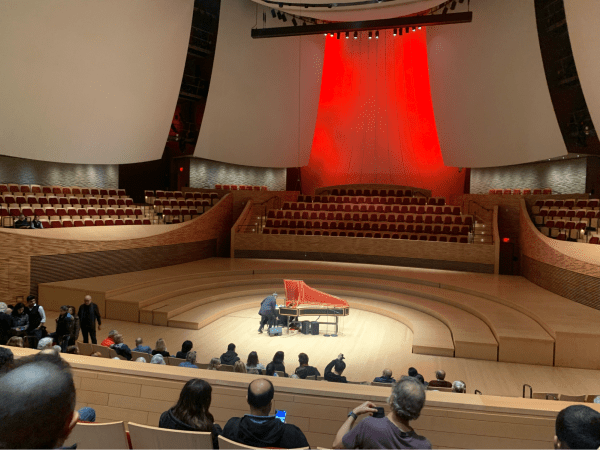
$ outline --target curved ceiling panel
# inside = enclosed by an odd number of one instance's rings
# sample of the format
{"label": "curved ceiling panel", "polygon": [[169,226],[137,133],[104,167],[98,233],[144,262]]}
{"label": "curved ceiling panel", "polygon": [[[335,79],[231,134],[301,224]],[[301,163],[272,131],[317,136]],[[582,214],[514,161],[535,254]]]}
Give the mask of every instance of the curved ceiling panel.
{"label": "curved ceiling panel", "polygon": [[119,164],[161,159],[177,100],[188,46],[193,9],[193,0],[134,0],[125,2],[119,0],[86,1],[76,0],[2,0],[0,4],[0,133],[0,152],[5,155],[47,161],[84,164]]}
{"label": "curved ceiling panel", "polygon": [[[308,0],[304,2],[293,0],[286,0],[286,3],[298,3],[302,5],[306,3],[313,4],[323,4],[323,8],[315,7],[306,8],[302,6],[290,6],[286,4],[280,8],[276,2],[260,0],[252,0],[257,3],[268,7],[299,16],[315,18],[320,20],[344,22],[387,19],[415,14],[434,7],[444,2],[441,0],[395,0],[378,3],[368,3],[364,5],[350,5],[361,0]],[[335,2],[338,6],[330,8],[327,5]],[[347,6],[343,5],[351,4]]]}

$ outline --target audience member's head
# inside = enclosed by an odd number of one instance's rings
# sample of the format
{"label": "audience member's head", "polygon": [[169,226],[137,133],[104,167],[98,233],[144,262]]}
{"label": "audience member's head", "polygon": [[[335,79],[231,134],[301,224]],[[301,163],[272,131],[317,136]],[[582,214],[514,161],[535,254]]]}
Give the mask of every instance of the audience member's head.
{"label": "audience member's head", "polygon": [[42,350],[52,348],[53,344],[53,339],[49,337],[39,339],[37,349],[40,350]]}
{"label": "audience member's head", "polygon": [[425,381],[423,375],[419,374],[417,374],[414,378],[418,380],[418,381],[424,385],[425,385]]}
{"label": "audience member's head", "polygon": [[96,418],[96,414],[94,409],[90,407],[84,407],[78,410],[79,417],[79,421],[88,422],[95,422]]}
{"label": "audience member's head", "polygon": [[343,360],[337,359],[334,364],[333,368],[335,372],[339,375],[342,375],[343,371],[345,370],[346,366],[345,362]]}
{"label": "audience member's head", "polygon": [[235,344],[231,343],[230,343],[227,348],[227,351],[235,351],[236,347]]}
{"label": "audience member's head", "polygon": [[8,308],[6,304],[7,303],[1,302],[0,303],[0,313],[6,313]]}
{"label": "audience member's head", "polygon": [[59,309],[59,314],[62,316],[66,315],[68,312],[69,307],[66,305],[61,305]]}
{"label": "audience member's head", "polygon": [[274,356],[273,359],[273,363],[276,364],[283,364],[284,360],[284,352],[282,351],[277,351]]}
{"label": "audience member's head", "polygon": [[413,377],[415,377],[418,373],[417,369],[413,367],[410,367],[408,370],[408,376]]}
{"label": "audience member's head", "polygon": [[74,306],[70,306],[69,304],[68,309],[68,313],[72,315],[74,318],[78,316],[76,316],[76,311]]}
{"label": "audience member's head", "polygon": [[300,379],[300,378],[297,374],[293,373],[295,374],[291,374],[289,377],[289,378],[296,379]]}
{"label": "audience member's head", "polygon": [[242,361],[239,360],[234,363],[234,372],[245,373],[247,373],[246,366]]}
{"label": "audience member's head", "polygon": [[62,347],[59,345],[55,345],[52,347],[57,353],[61,353],[62,351]]}
{"label": "audience member's head", "polygon": [[258,356],[256,351],[253,351],[249,353],[247,360],[247,366],[256,366],[259,362]]}
{"label": "audience member's head", "polygon": [[183,342],[181,351],[182,353],[186,353],[190,351],[193,347],[193,343],[191,341],[187,340]]}
{"label": "audience member's head", "polygon": [[572,405],[560,411],[557,416],[555,426],[554,448],[558,449],[596,449],[600,447],[600,413],[585,405]]}
{"label": "audience member's head", "polygon": [[161,352],[166,352],[167,350],[166,344],[164,340],[165,339],[159,338],[156,343],[156,345],[155,350]]}
{"label": "audience member's head", "polygon": [[157,354],[153,356],[152,355],[151,364],[167,365],[166,364],[162,355],[161,354]]}
{"label": "audience member's head", "polygon": [[196,378],[188,381],[183,388],[180,394],[178,402],[171,410],[172,414],[179,420],[187,425],[196,431],[212,431],[214,419],[209,410],[211,404],[212,388],[209,383],[201,379]]}
{"label": "audience member's head", "polygon": [[186,357],[186,361],[192,364],[194,364],[196,363],[197,353],[196,351],[188,351]]}
{"label": "audience member's head", "polygon": [[24,303],[20,302],[16,304],[12,310],[12,315],[15,316],[19,316],[24,314],[25,312],[25,307]]}
{"label": "audience member's head", "polygon": [[75,388],[72,375],[67,364],[51,353],[42,352],[0,378],[0,448],[26,449],[53,448],[61,447],[77,422],[79,416],[75,410]]}
{"label": "audience member's head", "polygon": [[424,386],[417,380],[413,377],[403,376],[392,388],[392,392],[388,400],[388,402],[394,414],[401,420],[407,422],[418,418],[425,402],[425,393]]}
{"label": "audience member's head", "polygon": [[93,352],[93,353],[89,355],[92,357],[102,357],[102,354],[99,352]]}
{"label": "audience member's head", "polygon": [[119,360],[120,362],[121,358],[117,356],[116,356],[111,359],[115,360]]}
{"label": "audience member's head", "polygon": [[593,400],[593,403],[600,404],[600,396],[596,396]]}
{"label": "audience member's head", "polygon": [[86,295],[84,298],[84,304],[89,305],[90,305],[92,301],[92,297],[90,295]]}
{"label": "audience member's head", "polygon": [[382,375],[383,378],[391,378],[392,376],[392,372],[391,370],[386,368],[386,369],[383,370]]}
{"label": "audience member's head", "polygon": [[261,378],[253,381],[249,384],[248,389],[247,399],[252,415],[268,416],[272,407],[272,402],[274,395],[274,388],[272,384],[269,380]]}
{"label": "audience member's head", "polygon": [[210,360],[207,370],[217,370],[220,365],[221,365],[221,361],[220,358],[216,357]]}
{"label": "audience member's head", "polygon": [[454,381],[452,385],[452,392],[461,393],[466,393],[466,384],[462,381],[456,380],[458,381]]}
{"label": "audience member's head", "polygon": [[6,346],[17,347],[23,347],[23,338],[18,336],[12,336],[7,342]]}
{"label": "audience member's head", "polygon": [[142,357],[139,357],[134,361],[139,362],[146,363],[147,361],[146,362],[146,358]]}
{"label": "audience member's head", "polygon": [[124,342],[123,335],[119,334],[115,334],[113,337],[114,343],[117,344],[123,344]]}
{"label": "audience member's head", "polygon": [[29,308],[33,308],[35,306],[36,302],[36,297],[32,295],[31,295],[27,297],[27,305]]}
{"label": "audience member's head", "polygon": [[68,346],[66,350],[66,353],[71,354],[79,354],[79,350],[77,346],[75,345],[70,345],[72,346]]}
{"label": "audience member's head", "polygon": [[14,356],[12,351],[8,348],[0,347],[0,373],[7,371],[11,369],[14,362]]}
{"label": "audience member's head", "polygon": [[438,370],[435,372],[436,378],[436,379],[440,381],[444,381],[445,379],[446,374],[444,370]]}
{"label": "audience member's head", "polygon": [[136,338],[135,343],[136,343],[136,347],[138,347],[142,345],[143,343],[143,339],[141,337],[137,337],[139,338]]}
{"label": "audience member's head", "polygon": [[113,339],[114,341],[114,337],[117,333],[118,335],[118,331],[113,329],[114,330],[110,330],[108,334],[108,337]]}
{"label": "audience member's head", "polygon": [[298,356],[299,364],[300,366],[304,366],[308,365],[309,360],[308,355],[304,353],[300,353]]}

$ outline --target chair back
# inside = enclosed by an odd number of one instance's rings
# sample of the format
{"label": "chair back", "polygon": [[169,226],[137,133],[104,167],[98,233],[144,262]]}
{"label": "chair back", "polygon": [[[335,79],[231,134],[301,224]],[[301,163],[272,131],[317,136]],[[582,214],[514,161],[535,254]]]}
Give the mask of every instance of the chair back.
{"label": "chair back", "polygon": [[394,383],[387,383],[377,382],[373,381],[372,383],[371,381],[371,385],[375,386],[386,387],[392,387]]}
{"label": "chair back", "polygon": [[534,392],[532,398],[535,399],[554,400],[558,400],[559,395],[556,393],[550,393]]}
{"label": "chair back", "polygon": [[132,351],[132,359],[134,362],[137,358],[141,357],[145,358],[146,362],[149,363],[150,363],[152,356],[147,353],[143,352],[140,352]]}
{"label": "chair back", "polygon": [[77,423],[65,443],[63,447],[70,447],[77,443],[77,449],[128,449],[129,446],[123,422],[103,423]]}
{"label": "chair back", "polygon": [[450,387],[443,387],[427,386],[427,390],[430,391],[435,391],[448,392],[452,392],[452,388]]}
{"label": "chair back", "polygon": [[212,436],[210,432],[200,432],[173,430],[153,427],[129,422],[128,427],[133,449],[205,449],[212,448]]}
{"label": "chair back", "polygon": [[196,366],[200,369],[206,369],[204,370],[208,369],[209,365],[208,363],[204,364],[198,363],[196,363]]}
{"label": "chair back", "polygon": [[101,353],[102,357],[106,357],[106,358],[110,357],[109,349],[110,348],[95,344],[91,344],[92,346],[92,353],[98,352]]}
{"label": "chair back", "polygon": [[232,372],[234,371],[234,366],[230,365],[221,364],[218,368],[217,370],[219,371],[223,371]]}
{"label": "chair back", "polygon": [[125,360],[128,359],[124,357],[116,353],[117,352],[113,349],[109,348],[109,358],[114,359],[115,357],[120,359],[121,360]]}
{"label": "chair back", "polygon": [[586,395],[577,395],[573,396],[569,395],[559,394],[558,400],[560,401],[581,402],[585,402],[586,398]]}
{"label": "chair back", "polygon": [[77,347],[79,351],[79,354],[87,356],[91,355],[93,353],[93,349],[92,344],[88,343],[78,342],[76,342]]}
{"label": "chair back", "polygon": [[173,357],[168,357],[170,358],[166,358],[167,362],[167,365],[174,366],[178,366],[182,363],[187,361],[184,359],[177,358]]}
{"label": "chair back", "polygon": [[[223,437],[224,436],[219,436],[219,450],[265,450],[261,447],[253,447],[249,445],[240,444]],[[290,450],[308,450],[308,447],[297,447],[299,448],[289,449]]]}

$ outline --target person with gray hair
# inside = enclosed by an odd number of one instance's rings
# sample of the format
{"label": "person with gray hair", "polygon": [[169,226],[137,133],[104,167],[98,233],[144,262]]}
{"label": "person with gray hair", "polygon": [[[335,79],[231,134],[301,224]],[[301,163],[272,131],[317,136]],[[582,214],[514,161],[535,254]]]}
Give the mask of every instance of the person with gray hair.
{"label": "person with gray hair", "polygon": [[196,361],[197,355],[196,351],[188,351],[186,357],[186,361],[183,362],[178,365],[181,367],[185,367],[189,368],[198,369],[198,366],[195,365]]}
{"label": "person with gray hair", "polygon": [[53,346],[53,339],[49,337],[46,337],[39,340],[37,347],[38,350],[51,349]]}
{"label": "person with gray hair", "polygon": [[150,363],[153,364],[166,365],[164,358],[161,354],[155,354],[152,358]]}
{"label": "person with gray hair", "polygon": [[119,334],[118,331],[113,329],[109,331],[108,336],[108,337],[101,342],[100,346],[110,347],[110,346],[115,344],[114,337],[115,335]]}
{"label": "person with gray hair", "polygon": [[216,357],[210,360],[209,365],[207,368],[207,370],[218,370],[221,364],[221,362],[220,358]]}
{"label": "person with gray hair", "polygon": [[138,362],[145,363],[147,362],[145,358],[143,357],[139,357],[134,361]]}
{"label": "person with gray hair", "polygon": [[439,387],[450,388],[452,387],[452,383],[445,381],[445,378],[446,374],[444,370],[437,370],[435,373],[436,376],[436,380],[432,380],[429,382],[429,386],[432,387]]}
{"label": "person with gray hair", "polygon": [[6,303],[0,301],[0,345],[5,345],[11,335],[10,330],[12,326],[12,318],[8,310]]}
{"label": "person with gray hair", "polygon": [[372,381],[379,383],[395,383],[396,381],[392,376],[392,371],[389,369],[384,369],[381,377],[377,377]]}
{"label": "person with gray hair", "polygon": [[411,421],[418,419],[426,399],[424,386],[417,380],[411,377],[403,376],[397,383],[392,386],[392,391],[388,401],[391,411],[384,417],[379,418],[373,417],[366,417],[357,426],[352,428],[359,415],[378,412],[377,407],[373,402],[367,401],[355,408],[349,413],[346,421],[339,430],[333,443],[333,448],[350,449],[360,448],[377,449],[405,449],[409,448],[424,449],[432,449],[431,444],[425,437],[418,435],[410,425]]}
{"label": "person with gray hair", "polygon": [[28,361],[4,375],[0,379],[0,448],[25,449],[60,448],[77,423],[79,416],[75,408],[76,395],[73,377],[68,365],[52,352],[36,355]]}
{"label": "person with gray hair", "polygon": [[466,393],[466,385],[463,381],[457,380],[458,381],[454,381],[452,385],[452,392],[457,393]]}

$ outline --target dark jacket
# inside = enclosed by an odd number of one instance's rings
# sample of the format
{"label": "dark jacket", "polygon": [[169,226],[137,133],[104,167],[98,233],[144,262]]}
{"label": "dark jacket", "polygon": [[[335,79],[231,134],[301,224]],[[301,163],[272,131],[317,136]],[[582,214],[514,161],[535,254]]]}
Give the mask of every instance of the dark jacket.
{"label": "dark jacket", "polygon": [[277,363],[271,362],[267,365],[266,370],[268,374],[272,369],[273,373],[277,371],[284,372],[284,373],[287,378],[288,374],[285,371],[285,365],[281,363]]}
{"label": "dark jacket", "polygon": [[295,374],[300,378],[305,380],[307,376],[321,376],[321,375],[317,368],[310,366],[300,366],[295,370]]}
{"label": "dark jacket", "polygon": [[72,315],[68,313],[64,315],[58,317],[56,324],[56,334],[58,337],[69,336],[73,335],[74,320]]}
{"label": "dark jacket", "polygon": [[428,385],[432,387],[439,387],[450,388],[452,387],[452,383],[444,380],[442,381],[437,379],[435,380],[430,381]]}
{"label": "dark jacket", "polygon": [[377,377],[373,380],[374,382],[383,383],[396,383],[396,380],[392,377],[386,377],[380,376],[382,377]]}
{"label": "dark jacket", "polygon": [[30,308],[26,308],[26,313],[28,314],[29,318],[29,324],[28,331],[34,330],[39,326],[40,326],[42,318],[40,313],[39,312],[39,306],[37,303],[33,308],[29,309]]}
{"label": "dark jacket", "polygon": [[[163,428],[167,429],[187,431],[198,431],[187,424],[181,421],[174,416],[171,409],[162,413],[159,422],[159,428]],[[212,434],[213,448],[218,450],[218,435],[221,435],[223,432],[221,428],[218,424],[213,424],[212,430]]]}
{"label": "dark jacket", "polygon": [[80,328],[95,329],[95,321],[97,321],[99,326],[101,323],[101,316],[97,305],[92,302],[89,306],[84,304],[81,305],[78,310],[78,315],[80,322]]}
{"label": "dark jacket", "polygon": [[80,333],[80,321],[79,317],[75,316],[74,318],[73,327],[73,332],[71,336],[72,342],[74,343],[78,340]]}
{"label": "dark jacket", "polygon": [[285,424],[273,416],[260,416],[246,415],[241,418],[232,418],[228,421],[223,430],[223,437],[249,446],[260,447],[293,448],[305,447],[309,446],[308,442],[302,431],[297,426],[290,424]]}
{"label": "dark jacket", "polygon": [[12,328],[22,328],[25,330],[28,328],[29,324],[29,317],[27,313],[20,314],[22,315],[14,314],[12,316]]}
{"label": "dark jacket", "polygon": [[116,344],[112,346],[111,346],[119,356],[125,357],[128,361],[132,359],[132,354],[130,349],[126,344],[122,343],[120,344]]}
{"label": "dark jacket", "polygon": [[182,352],[180,351],[176,353],[175,357],[179,359],[186,359],[187,355],[188,352]]}
{"label": "dark jacket", "polygon": [[274,314],[276,310],[276,298],[273,296],[268,296],[261,302],[261,306],[259,311],[259,315],[263,316],[267,316],[271,314]]}
{"label": "dark jacket", "polygon": [[12,327],[12,318],[10,314],[0,313],[0,345],[5,345],[7,341],[10,337],[10,331]]}
{"label": "dark jacket", "polygon": [[224,353],[220,356],[221,364],[230,365],[234,365],[236,361],[239,361],[240,359],[235,351],[228,351]]}
{"label": "dark jacket", "polygon": [[332,369],[337,359],[335,359],[328,364],[325,369],[324,378],[327,381],[334,382],[347,383],[346,377],[344,376],[338,375],[333,372]]}
{"label": "dark jacket", "polygon": [[151,355],[161,354],[162,356],[166,358],[166,357],[170,357],[170,354],[166,351],[163,352],[155,350],[152,350]]}

